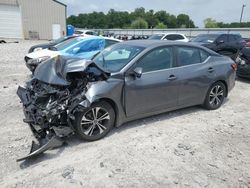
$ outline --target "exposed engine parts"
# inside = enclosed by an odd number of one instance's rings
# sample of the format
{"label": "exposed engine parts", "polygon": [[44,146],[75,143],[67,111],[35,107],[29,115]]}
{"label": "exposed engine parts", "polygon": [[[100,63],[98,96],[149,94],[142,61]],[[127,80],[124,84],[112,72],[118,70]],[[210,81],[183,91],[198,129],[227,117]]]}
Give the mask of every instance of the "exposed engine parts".
{"label": "exposed engine parts", "polygon": [[[53,81],[62,80],[68,84],[58,84],[50,83],[49,80],[41,80],[35,76],[31,81],[27,82],[25,88],[19,86],[17,93],[23,104],[23,108],[25,116],[24,122],[28,123],[35,137],[38,139],[40,147],[36,147],[38,151],[33,151],[34,147],[26,158],[32,157],[34,152],[36,155],[54,147],[58,146],[59,138],[67,137],[74,133],[75,130],[72,122],[74,121],[76,112],[88,107],[89,102],[86,101],[85,93],[88,89],[88,83],[107,79],[107,75],[103,73],[96,67],[90,63],[85,67],[79,67],[84,69],[67,69],[67,72],[64,70],[68,67],[64,64],[60,64],[61,72],[57,72],[54,76]],[[52,64],[58,69],[58,62]],[[41,144],[41,140],[45,140],[48,142]],[[37,77],[41,76],[42,71],[39,71],[40,75]],[[26,157],[19,159],[23,161]],[[49,141],[52,139],[57,141]],[[44,77],[46,77],[45,73]]]}

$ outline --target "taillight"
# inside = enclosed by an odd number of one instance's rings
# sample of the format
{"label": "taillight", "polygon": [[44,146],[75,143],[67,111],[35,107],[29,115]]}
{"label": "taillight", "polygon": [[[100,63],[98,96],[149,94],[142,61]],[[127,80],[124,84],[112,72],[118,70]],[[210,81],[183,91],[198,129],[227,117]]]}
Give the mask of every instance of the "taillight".
{"label": "taillight", "polygon": [[232,68],[235,72],[237,69],[237,65],[238,64],[234,63],[232,64],[231,65]]}

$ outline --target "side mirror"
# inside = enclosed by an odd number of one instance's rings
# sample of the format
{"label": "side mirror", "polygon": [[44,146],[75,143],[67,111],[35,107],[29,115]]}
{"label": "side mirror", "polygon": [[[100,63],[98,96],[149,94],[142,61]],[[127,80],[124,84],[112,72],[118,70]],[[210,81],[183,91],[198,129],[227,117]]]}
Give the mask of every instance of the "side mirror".
{"label": "side mirror", "polygon": [[136,67],[133,71],[134,75],[138,78],[140,78],[142,74],[143,69],[140,67]]}
{"label": "side mirror", "polygon": [[77,48],[74,48],[72,52],[75,54],[78,53],[79,49],[80,51],[80,47],[75,47]]}

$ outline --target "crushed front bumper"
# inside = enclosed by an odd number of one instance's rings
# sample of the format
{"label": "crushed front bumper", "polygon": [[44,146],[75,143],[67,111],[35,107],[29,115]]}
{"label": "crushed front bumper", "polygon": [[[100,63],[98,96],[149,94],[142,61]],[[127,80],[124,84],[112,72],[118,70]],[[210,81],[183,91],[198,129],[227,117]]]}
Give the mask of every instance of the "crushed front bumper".
{"label": "crushed front bumper", "polygon": [[60,146],[64,144],[63,138],[72,134],[73,130],[68,126],[63,126],[59,125],[55,126],[51,126],[49,127],[41,124],[42,120],[40,120],[40,117],[36,117],[31,113],[33,109],[30,107],[34,104],[32,104],[32,100],[30,94],[30,92],[24,88],[19,86],[17,93],[23,104],[23,109],[25,117],[24,122],[28,124],[37,141],[32,141],[31,149],[29,154],[27,156],[17,159],[17,161],[20,161],[32,158],[37,156],[50,149],[52,149]]}

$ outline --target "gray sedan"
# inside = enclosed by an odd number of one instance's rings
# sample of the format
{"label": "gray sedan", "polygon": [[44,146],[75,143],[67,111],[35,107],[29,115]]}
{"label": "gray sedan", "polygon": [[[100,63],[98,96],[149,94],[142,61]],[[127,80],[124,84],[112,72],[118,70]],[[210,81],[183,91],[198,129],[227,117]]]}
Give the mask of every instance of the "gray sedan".
{"label": "gray sedan", "polygon": [[170,42],[162,41],[147,40],[143,41],[130,41],[112,45],[94,57],[92,61],[81,60],[77,59],[69,59],[61,57],[54,58],[39,65],[32,80],[28,82],[26,88],[19,88],[18,94],[23,103],[25,115],[25,120],[31,127],[37,138],[42,139],[54,134],[59,137],[67,136],[76,133],[82,138],[89,141],[97,140],[103,137],[111,130],[113,126],[120,126],[125,122],[169,111],[196,105],[203,105],[206,109],[213,110],[217,109],[223,104],[224,98],[228,96],[229,91],[234,87],[237,65],[228,57],[222,56],[204,47],[178,42]]}

